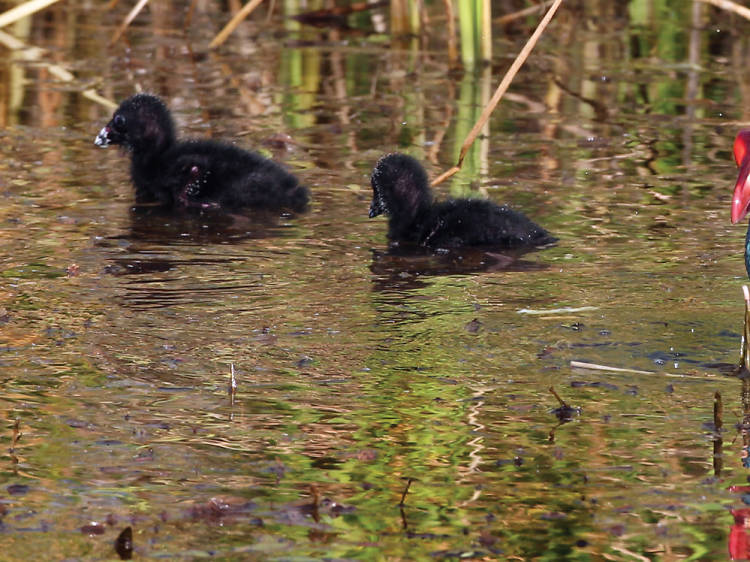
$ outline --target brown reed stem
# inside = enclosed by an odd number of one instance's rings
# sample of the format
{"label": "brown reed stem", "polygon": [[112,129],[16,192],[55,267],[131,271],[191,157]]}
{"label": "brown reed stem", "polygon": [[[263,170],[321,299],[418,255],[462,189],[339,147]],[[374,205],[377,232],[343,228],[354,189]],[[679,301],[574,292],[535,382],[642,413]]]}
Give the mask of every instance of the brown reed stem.
{"label": "brown reed stem", "polygon": [[110,46],[114,45],[120,38],[130,24],[140,12],[143,8],[148,2],[148,0],[140,0],[131,10],[128,14],[123,22],[118,28],[109,43],[109,47]]}
{"label": "brown reed stem", "polygon": [[251,0],[236,14],[216,36],[209,45],[210,49],[216,48],[222,44],[243,20],[247,17],[260,5],[263,0]]}
{"label": "brown reed stem", "polygon": [[531,36],[506,73],[495,92],[472,129],[468,134],[462,146],[457,164],[440,175],[432,181],[432,186],[436,186],[460,170],[465,156],[474,141],[496,107],[517,73],[528,57],[559,7],[563,0],[555,0]]}
{"label": "brown reed stem", "polygon": [[750,20],[750,9],[746,7],[729,0],[698,0],[702,2],[733,13],[742,17]]}

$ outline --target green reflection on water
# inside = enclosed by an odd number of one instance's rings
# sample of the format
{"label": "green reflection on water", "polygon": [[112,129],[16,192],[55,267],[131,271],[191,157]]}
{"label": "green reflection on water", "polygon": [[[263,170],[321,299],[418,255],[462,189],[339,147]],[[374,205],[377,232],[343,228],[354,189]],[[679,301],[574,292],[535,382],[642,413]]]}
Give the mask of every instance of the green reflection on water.
{"label": "green reflection on water", "polygon": [[[114,99],[131,93],[136,84],[165,96],[193,132],[215,127],[233,141],[250,119],[237,93],[250,91],[258,108],[246,145],[261,148],[272,132],[288,132],[293,143],[268,151],[304,176],[315,194],[311,212],[266,229],[232,224],[232,236],[212,235],[200,220],[145,226],[129,213],[132,195],[123,158],[94,151],[90,140],[108,115],[32,66],[8,59],[0,65],[3,137],[0,152],[4,260],[0,318],[5,451],[9,450],[15,418],[24,436],[3,458],[4,556],[21,560],[45,550],[55,558],[110,557],[115,533],[131,523],[142,555],[179,555],[436,559],[476,556],[554,559],[637,556],[724,557],[736,498],[726,487],[746,483],[741,444],[725,436],[721,479],[713,473],[709,424],[714,389],[723,391],[728,411],[744,412],[741,388],[708,365],[735,360],[740,321],[742,228],[728,227],[725,210],[734,176],[728,118],[744,114],[738,48],[709,38],[715,27],[742,36],[743,25],[713,10],[707,27],[693,25],[689,3],[632,1],[624,8],[584,1],[579,11],[562,11],[466,159],[462,173],[438,195],[483,196],[518,207],[562,238],[556,248],[522,257],[532,265],[508,270],[446,273],[382,264],[372,250],[386,252],[385,221],[366,221],[368,193],[345,187],[363,184],[380,154],[397,149],[413,153],[434,173],[453,163],[465,135],[534,20],[497,35],[501,55],[490,73],[449,75],[436,22],[424,51],[341,30],[303,28],[291,20],[243,23],[244,34],[209,56],[201,47],[227,14],[199,13],[191,33],[181,33],[182,15],[169,7],[142,14],[124,48],[100,49],[126,11],[49,13],[64,20],[34,20],[23,37],[76,64],[76,73]],[[572,359],[654,371],[652,376],[582,373],[569,369]],[[560,426],[547,387],[552,386],[582,414]],[[530,316],[518,310],[590,306],[589,312]],[[229,362],[237,368],[240,389],[233,405],[226,394]],[[691,29],[701,30],[699,66],[688,60]],[[108,522],[105,536],[89,537],[79,529],[92,520]],[[316,522],[310,485],[317,486],[321,499]],[[409,477],[413,479],[401,513],[398,504]],[[688,374],[705,380],[667,378],[667,374]]]}

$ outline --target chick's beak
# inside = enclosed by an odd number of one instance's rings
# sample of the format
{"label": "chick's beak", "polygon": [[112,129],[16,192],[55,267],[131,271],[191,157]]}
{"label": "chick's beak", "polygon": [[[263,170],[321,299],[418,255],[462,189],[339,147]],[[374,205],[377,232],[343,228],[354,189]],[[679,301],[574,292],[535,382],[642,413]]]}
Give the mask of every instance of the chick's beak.
{"label": "chick's beak", "polygon": [[102,148],[106,148],[110,143],[110,135],[109,137],[110,129],[107,125],[100,130],[100,131],[96,137],[94,143],[98,146]]}
{"label": "chick's beak", "polygon": [[369,210],[369,218],[373,218],[378,216],[383,213],[383,209],[379,202],[377,198],[373,198]]}

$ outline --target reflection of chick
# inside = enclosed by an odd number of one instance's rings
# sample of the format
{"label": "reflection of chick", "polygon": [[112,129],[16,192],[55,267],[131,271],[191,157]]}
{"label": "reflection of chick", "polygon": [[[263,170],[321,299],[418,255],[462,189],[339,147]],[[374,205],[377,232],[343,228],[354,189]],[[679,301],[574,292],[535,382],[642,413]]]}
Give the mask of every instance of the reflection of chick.
{"label": "reflection of chick", "polygon": [[500,248],[516,248],[545,246],[558,240],[520,213],[485,200],[471,199],[462,199],[434,202],[425,171],[418,161],[408,156],[396,153],[383,156],[375,166],[371,178],[373,197],[369,214],[371,218],[383,213],[389,216],[388,238],[395,243],[412,243],[430,247],[493,246]]}
{"label": "reflection of chick", "polygon": [[138,202],[156,202],[175,207],[220,208],[232,210],[243,207],[263,209],[301,211],[305,209],[309,199],[309,191],[304,187],[299,185],[297,179],[277,164],[256,153],[246,151],[232,145],[208,140],[177,141],[174,124],[168,108],[158,97],[147,94],[138,94],[122,102],[111,120],[99,133],[95,140],[97,146],[121,145],[131,152],[131,172]]}

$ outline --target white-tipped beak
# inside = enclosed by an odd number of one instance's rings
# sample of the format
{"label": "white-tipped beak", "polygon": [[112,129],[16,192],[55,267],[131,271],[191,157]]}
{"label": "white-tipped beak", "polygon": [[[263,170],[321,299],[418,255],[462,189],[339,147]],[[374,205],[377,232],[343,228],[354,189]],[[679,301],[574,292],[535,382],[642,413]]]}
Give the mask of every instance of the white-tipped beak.
{"label": "white-tipped beak", "polygon": [[105,125],[100,131],[96,137],[94,141],[96,145],[100,147],[105,148],[109,145],[110,141],[109,136],[109,129]]}

